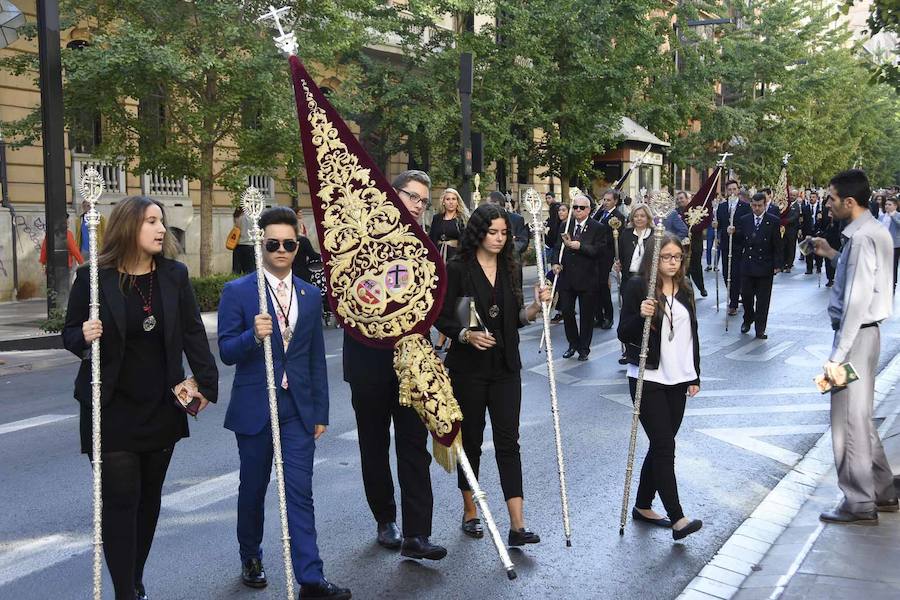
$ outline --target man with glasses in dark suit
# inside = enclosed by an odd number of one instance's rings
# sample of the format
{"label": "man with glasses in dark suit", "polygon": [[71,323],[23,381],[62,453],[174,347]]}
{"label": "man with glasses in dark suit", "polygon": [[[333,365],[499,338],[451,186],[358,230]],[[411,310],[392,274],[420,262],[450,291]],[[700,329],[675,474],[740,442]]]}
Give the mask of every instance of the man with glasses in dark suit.
{"label": "man with glasses in dark suit", "polygon": [[[557,287],[559,294],[559,307],[563,315],[565,331],[569,346],[563,357],[571,359],[577,352],[579,361],[586,361],[590,352],[594,319],[598,296],[599,270],[600,265],[598,258],[603,238],[603,226],[589,217],[591,208],[590,200],[584,195],[577,195],[572,202],[573,217],[567,227],[561,229],[560,240],[553,252],[554,263],[552,268],[559,280]],[[575,301],[579,304],[580,324],[575,320]],[[561,250],[563,251],[561,260],[559,260]]]}

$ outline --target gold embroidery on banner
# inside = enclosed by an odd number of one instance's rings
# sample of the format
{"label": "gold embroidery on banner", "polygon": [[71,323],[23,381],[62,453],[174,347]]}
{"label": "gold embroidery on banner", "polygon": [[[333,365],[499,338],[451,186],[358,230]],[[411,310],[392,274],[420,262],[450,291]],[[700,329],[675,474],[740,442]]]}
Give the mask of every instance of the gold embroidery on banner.
{"label": "gold embroidery on banner", "polygon": [[369,170],[361,167],[358,159],[340,138],[338,130],[328,119],[324,110],[317,104],[307,84],[302,81],[319,168],[317,172],[320,189],[318,196],[322,204],[324,233],[321,243],[330,256],[328,287],[337,301],[337,312],[347,326],[356,328],[368,338],[381,339],[400,337],[408,333],[424,320],[434,305],[437,276],[436,264],[428,258],[426,245],[401,221],[400,212],[377,187]]}

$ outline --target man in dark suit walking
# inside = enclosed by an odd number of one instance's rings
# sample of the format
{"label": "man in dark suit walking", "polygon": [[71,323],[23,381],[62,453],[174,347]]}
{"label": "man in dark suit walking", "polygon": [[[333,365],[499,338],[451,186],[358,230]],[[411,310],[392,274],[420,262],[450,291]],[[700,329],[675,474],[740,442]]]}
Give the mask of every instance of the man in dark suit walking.
{"label": "man in dark suit walking", "polygon": [[[567,228],[563,226],[559,242],[553,253],[554,260],[553,271],[559,279],[557,286],[559,293],[559,307],[563,315],[565,331],[569,346],[563,357],[570,358],[578,353],[578,360],[586,361],[589,355],[593,331],[594,313],[597,300],[598,272],[598,255],[600,250],[602,235],[602,226],[589,217],[591,206],[590,200],[584,195],[578,195],[572,202],[573,217]],[[579,305],[580,327],[575,318],[575,305],[577,299]],[[557,260],[563,250],[561,262]]]}
{"label": "man in dark suit walking", "polygon": [[741,327],[742,334],[749,332],[751,325],[755,324],[756,339],[767,339],[766,328],[774,274],[780,272],[783,253],[779,219],[767,211],[765,194],[761,192],[753,196],[750,203],[751,214],[743,216],[738,222],[735,234],[736,242],[739,236],[743,250],[741,258],[741,294],[744,307],[743,323]]}
{"label": "man in dark suit walking", "polygon": [[[802,233],[804,237],[822,237],[827,223],[827,216],[826,209],[817,192],[811,190],[809,201],[802,208]],[[806,274],[812,274],[814,264],[817,272],[821,272],[823,261],[822,257],[813,253],[809,253],[806,257]]]}
{"label": "man in dark suit walking", "polygon": [[[736,315],[740,296],[741,269],[740,260],[742,248],[739,236],[733,235],[734,249],[730,249],[730,241],[732,237],[728,232],[743,216],[751,213],[749,204],[740,200],[738,195],[740,191],[738,182],[732,179],[726,182],[726,189],[727,199],[718,205],[713,226],[718,231],[720,256],[723,263],[722,273],[724,281],[729,282],[729,270],[733,268],[733,272],[730,278],[731,284],[729,289],[728,314],[732,316]],[[732,256],[731,262],[728,257]]]}
{"label": "man in dark suit walking", "polygon": [[620,227],[624,228],[626,220],[619,207],[622,203],[622,194],[619,190],[611,189],[605,192],[592,218],[601,225],[598,258],[599,270],[598,274],[599,296],[599,305],[595,319],[602,329],[609,329],[613,326],[614,311],[609,280],[611,270],[615,260],[615,251],[613,230],[609,225],[609,221],[614,217],[619,220]]}
{"label": "man in dark suit walking", "polygon": [[783,270],[788,273],[791,273],[796,256],[797,242],[800,225],[801,209],[797,192],[796,190],[792,190],[788,210],[786,216],[783,243]]}
{"label": "man in dark suit walking", "polygon": [[[428,432],[414,409],[399,405],[399,383],[393,367],[393,351],[364,345],[344,331],[343,374],[351,389],[351,402],[356,415],[363,481],[367,500],[377,524],[377,543],[391,550],[400,549],[401,555],[409,558],[438,560],[446,556],[446,548],[430,543],[432,524],[433,498],[429,467],[432,458],[427,449]],[[392,183],[405,207],[416,220],[420,218],[430,197],[431,179],[423,171],[411,170],[399,174]],[[389,454],[391,442],[390,427],[393,421],[397,458],[397,472],[401,493],[402,535],[396,524],[397,511]]]}

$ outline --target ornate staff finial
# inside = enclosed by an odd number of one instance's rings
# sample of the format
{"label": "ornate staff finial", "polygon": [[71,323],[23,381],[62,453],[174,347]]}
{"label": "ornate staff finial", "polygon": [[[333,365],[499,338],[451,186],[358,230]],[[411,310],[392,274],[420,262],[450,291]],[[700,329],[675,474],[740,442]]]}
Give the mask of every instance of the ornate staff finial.
{"label": "ornate staff finial", "polygon": [[264,208],[264,199],[262,193],[256,188],[252,186],[247,188],[241,197],[241,205],[244,211],[247,215],[251,224],[250,233],[251,239],[255,239],[254,236],[261,236],[261,231],[258,225],[258,220],[260,215]]}
{"label": "ornate staff finial", "polygon": [[298,48],[296,36],[293,32],[286,32],[283,27],[280,18],[290,12],[290,7],[284,7],[277,9],[272,5],[269,5],[269,12],[265,13],[256,19],[260,21],[272,20],[280,35],[273,38],[278,48],[290,55],[295,55]]}
{"label": "ornate staff finial", "polygon": [[719,166],[724,166],[726,161],[728,157],[733,156],[734,156],[734,154],[726,152],[718,154],[720,158],[716,165]]}
{"label": "ornate staff finial", "polygon": [[787,153],[783,156],[782,160],[782,164],[783,166],[787,166],[789,160],[792,156],[792,154],[788,153]]}
{"label": "ornate staff finial", "polygon": [[525,193],[523,199],[524,208],[532,215],[540,215],[542,211],[542,200],[539,194],[532,188],[528,188]]}
{"label": "ornate staff finial", "polygon": [[581,190],[577,187],[570,187],[569,194],[570,201],[574,201],[575,198],[583,194]]}
{"label": "ornate staff finial", "polygon": [[480,183],[480,174],[476,173],[473,178],[474,187],[474,191],[472,193],[472,201],[473,207],[477,207],[480,203],[481,199],[480,189],[479,191]]}
{"label": "ornate staff finial", "polygon": [[674,208],[674,198],[665,190],[659,190],[650,196],[647,202],[647,204],[655,218],[661,219],[664,216]]}
{"label": "ornate staff finial", "polygon": [[83,200],[89,203],[92,211],[96,203],[105,191],[105,183],[99,172],[92,166],[84,171],[81,178],[79,190]]}

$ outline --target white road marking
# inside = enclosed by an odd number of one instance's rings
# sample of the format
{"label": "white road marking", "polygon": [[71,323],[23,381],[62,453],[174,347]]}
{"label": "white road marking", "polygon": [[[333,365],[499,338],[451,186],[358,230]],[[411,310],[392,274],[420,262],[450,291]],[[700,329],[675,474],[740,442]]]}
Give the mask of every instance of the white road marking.
{"label": "white road marking", "polygon": [[805,353],[797,354],[789,357],[785,359],[785,363],[792,366],[803,367],[821,368],[828,359],[831,351],[831,346],[823,344],[804,346]]}
{"label": "white road marking", "polygon": [[[780,388],[758,389],[736,389],[702,390],[695,396],[691,400],[707,398],[718,398],[722,397],[731,398],[770,396],[789,395],[811,395],[820,393],[811,385],[807,387]],[[602,397],[625,406],[631,406],[631,398],[630,394],[602,394]],[[748,413],[757,408],[767,408],[762,406],[754,406],[746,407]]]}
{"label": "white road marking", "polygon": [[68,415],[49,414],[8,423],[0,424],[0,435],[40,426],[77,417],[77,415]]}
{"label": "white road marking", "polygon": [[67,560],[72,557],[87,551],[90,547],[90,539],[88,535],[58,534],[0,544],[0,586],[4,585]]}
{"label": "white road marking", "polygon": [[795,425],[752,427],[698,429],[697,431],[719,440],[792,467],[802,458],[800,454],[755,438],[760,437],[806,434],[821,434],[828,430],[829,424],[814,424],[812,425]]}
{"label": "white road marking", "polygon": [[[571,385],[577,387],[599,387],[621,385],[628,385],[627,375],[623,374],[617,378],[583,379]],[[703,377],[703,382],[716,381],[724,381],[724,378],[708,377]]]}
{"label": "white road marking", "polygon": [[[725,355],[725,357],[734,360],[757,362],[764,362],[770,360],[794,345],[796,343],[792,341],[781,342],[773,346],[765,340],[754,339],[753,341]],[[764,347],[762,352],[754,352],[761,347]]]}

